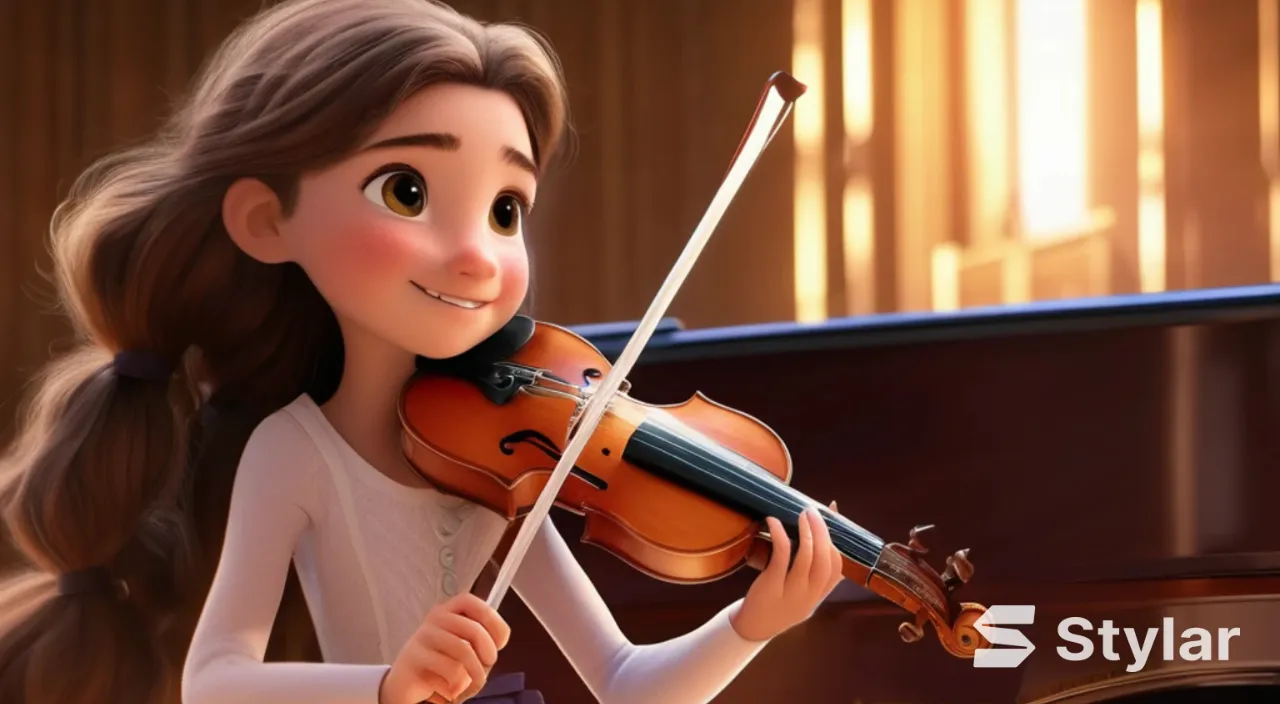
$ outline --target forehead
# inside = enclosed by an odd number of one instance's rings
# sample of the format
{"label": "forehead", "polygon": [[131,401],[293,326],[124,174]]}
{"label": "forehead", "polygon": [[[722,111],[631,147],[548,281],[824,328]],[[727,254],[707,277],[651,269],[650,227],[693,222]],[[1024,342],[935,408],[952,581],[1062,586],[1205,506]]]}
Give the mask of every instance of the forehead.
{"label": "forehead", "polygon": [[462,84],[449,83],[431,86],[415,94],[401,104],[387,117],[370,138],[370,142],[412,134],[433,133],[450,133],[461,138],[463,151],[469,151],[475,145],[487,150],[511,147],[531,156],[532,152],[527,126],[518,104],[509,94],[498,90]]}

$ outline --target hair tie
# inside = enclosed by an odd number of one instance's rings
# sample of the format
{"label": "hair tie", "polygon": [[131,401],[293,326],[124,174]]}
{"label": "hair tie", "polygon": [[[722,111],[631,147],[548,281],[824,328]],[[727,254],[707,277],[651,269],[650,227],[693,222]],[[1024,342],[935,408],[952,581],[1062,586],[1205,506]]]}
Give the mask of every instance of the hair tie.
{"label": "hair tie", "polygon": [[174,364],[169,360],[154,353],[143,350],[124,350],[114,355],[113,366],[118,376],[142,380],[159,381],[170,379],[174,371]]}
{"label": "hair tie", "polygon": [[125,586],[121,580],[114,579],[105,567],[97,566],[64,573],[58,576],[58,590],[61,595],[72,595],[90,593],[109,594],[119,592]]}

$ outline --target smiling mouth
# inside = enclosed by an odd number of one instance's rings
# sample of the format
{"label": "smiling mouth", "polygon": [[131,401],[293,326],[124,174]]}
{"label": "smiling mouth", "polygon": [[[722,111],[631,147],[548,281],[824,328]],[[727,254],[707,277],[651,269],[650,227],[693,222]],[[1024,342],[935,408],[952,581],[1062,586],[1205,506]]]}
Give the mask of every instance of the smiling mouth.
{"label": "smiling mouth", "polygon": [[416,282],[412,281],[410,283],[417,289],[424,294],[435,299],[460,308],[472,310],[477,309],[487,304],[488,302],[471,300],[452,296],[427,289]]}

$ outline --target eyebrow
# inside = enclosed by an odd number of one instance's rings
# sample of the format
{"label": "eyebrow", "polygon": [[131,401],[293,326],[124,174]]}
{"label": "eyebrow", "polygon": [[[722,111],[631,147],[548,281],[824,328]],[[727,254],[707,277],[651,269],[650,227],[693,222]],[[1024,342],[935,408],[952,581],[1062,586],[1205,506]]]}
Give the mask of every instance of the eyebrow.
{"label": "eyebrow", "polygon": [[[406,146],[416,146],[433,148],[456,152],[461,146],[461,138],[456,135],[448,133],[419,133],[392,137],[378,141],[364,147],[361,151],[369,151],[377,149]],[[530,158],[520,151],[510,146],[503,146],[502,155],[506,162],[529,173],[535,177],[539,177],[539,169]]]}
{"label": "eyebrow", "polygon": [[502,152],[505,160],[509,163],[533,175],[535,178],[539,176],[539,169],[530,158],[518,150],[508,146],[504,146]]}

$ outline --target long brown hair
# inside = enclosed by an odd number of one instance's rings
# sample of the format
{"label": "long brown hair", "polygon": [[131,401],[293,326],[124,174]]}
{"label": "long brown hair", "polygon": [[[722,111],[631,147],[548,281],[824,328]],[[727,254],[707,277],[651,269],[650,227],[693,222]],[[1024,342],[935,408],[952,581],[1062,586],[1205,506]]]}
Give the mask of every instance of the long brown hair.
{"label": "long brown hair", "polygon": [[[236,248],[221,223],[222,195],[237,178],[257,177],[273,188],[288,211],[301,174],[334,163],[352,152],[401,101],[432,83],[461,82],[506,91],[523,110],[538,163],[545,167],[556,152],[568,118],[560,66],[543,38],[516,25],[484,25],[430,0],[295,0],[267,9],[236,30],[204,69],[189,98],[152,141],[97,162],[82,175],[52,219],[52,243],[59,293],[81,341],[80,349],[51,363],[38,379],[16,439],[0,465],[0,505],[11,536],[34,568],[0,586],[0,700],[17,703],[114,702],[145,704],[177,701],[182,660],[220,551],[235,467],[250,432],[263,418],[307,391],[322,400],[335,389],[342,362],[341,338],[331,310],[298,267],[258,263]],[[149,381],[118,373],[112,356],[124,350],[144,351],[171,360],[177,371],[166,380]],[[95,567],[104,568],[121,590],[62,594],[55,576]],[[279,643],[290,608],[286,602],[274,636]]]}

